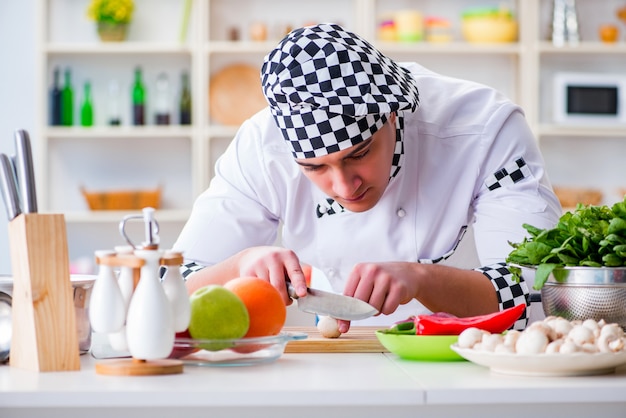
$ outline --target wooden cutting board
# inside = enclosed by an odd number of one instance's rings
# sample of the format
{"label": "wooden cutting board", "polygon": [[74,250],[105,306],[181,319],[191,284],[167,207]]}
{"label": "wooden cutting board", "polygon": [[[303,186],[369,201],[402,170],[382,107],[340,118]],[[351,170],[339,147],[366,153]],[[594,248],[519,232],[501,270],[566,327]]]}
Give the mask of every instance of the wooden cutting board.
{"label": "wooden cutting board", "polygon": [[375,335],[375,331],[382,327],[358,327],[352,326],[348,333],[343,334],[338,338],[326,338],[321,335],[315,326],[311,327],[288,326],[283,328],[283,332],[302,332],[308,334],[308,339],[289,341],[285,349],[286,353],[375,353],[388,352],[388,350],[384,348]]}

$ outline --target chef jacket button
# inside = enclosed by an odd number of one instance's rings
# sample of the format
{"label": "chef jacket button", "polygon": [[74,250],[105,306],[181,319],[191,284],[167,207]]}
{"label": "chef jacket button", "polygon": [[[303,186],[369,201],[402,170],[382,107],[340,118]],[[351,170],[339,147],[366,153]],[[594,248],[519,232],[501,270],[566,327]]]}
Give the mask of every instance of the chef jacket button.
{"label": "chef jacket button", "polygon": [[406,216],[406,211],[404,209],[400,208],[401,209],[398,209],[396,213],[398,217],[402,218]]}
{"label": "chef jacket button", "polygon": [[328,278],[334,278],[336,274],[335,270],[333,269],[328,269],[327,274]]}

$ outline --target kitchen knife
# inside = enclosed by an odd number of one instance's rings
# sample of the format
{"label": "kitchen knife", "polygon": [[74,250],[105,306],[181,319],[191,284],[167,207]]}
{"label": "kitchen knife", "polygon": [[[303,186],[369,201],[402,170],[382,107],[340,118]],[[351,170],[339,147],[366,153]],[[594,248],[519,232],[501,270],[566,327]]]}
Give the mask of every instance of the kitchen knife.
{"label": "kitchen knife", "polygon": [[290,282],[286,282],[289,296],[293,299],[297,301],[298,307],[302,311],[349,321],[364,319],[372,316],[378,314],[377,310],[367,303],[356,298],[324,291],[316,289],[308,288],[306,297],[298,297],[295,290]]}
{"label": "kitchen knife", "polygon": [[10,158],[6,154],[0,153],[0,186],[7,213],[9,222],[21,213],[19,195],[17,189],[13,166]]}
{"label": "kitchen knife", "polygon": [[16,161],[17,181],[21,193],[22,207],[24,213],[34,213],[38,212],[35,184],[34,170],[31,144],[28,132],[25,130],[16,130],[15,135]]}

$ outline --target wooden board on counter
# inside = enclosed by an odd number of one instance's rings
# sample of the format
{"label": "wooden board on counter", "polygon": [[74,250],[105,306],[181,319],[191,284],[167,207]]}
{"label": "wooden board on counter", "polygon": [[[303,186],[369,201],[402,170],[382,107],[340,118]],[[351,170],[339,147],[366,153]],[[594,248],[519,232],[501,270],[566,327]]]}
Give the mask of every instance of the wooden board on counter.
{"label": "wooden board on counter", "polygon": [[343,334],[338,338],[324,338],[315,327],[288,326],[283,328],[283,332],[302,332],[308,334],[308,339],[289,341],[285,349],[285,353],[379,353],[389,351],[380,343],[375,334],[376,330],[381,329],[381,327],[367,327],[363,326],[359,327],[351,327],[348,333]]}

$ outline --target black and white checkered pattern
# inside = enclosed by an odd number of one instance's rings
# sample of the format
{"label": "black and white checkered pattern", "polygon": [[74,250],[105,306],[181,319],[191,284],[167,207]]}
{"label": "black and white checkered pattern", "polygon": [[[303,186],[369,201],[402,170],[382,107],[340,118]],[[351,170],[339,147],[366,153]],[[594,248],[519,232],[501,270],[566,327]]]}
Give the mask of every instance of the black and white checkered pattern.
{"label": "black and white checkered pattern", "polygon": [[521,277],[519,283],[514,280],[513,275],[507,267],[505,263],[498,263],[474,269],[480,272],[490,279],[497,293],[499,307],[500,311],[524,303],[527,307],[522,316],[515,323],[511,329],[522,330],[528,325],[528,308],[530,305],[530,296],[528,287],[525,281]]}
{"label": "black and white checkered pattern", "polygon": [[420,101],[416,82],[409,72],[381,53],[359,36],[333,24],[321,24],[294,30],[281,41],[278,46],[265,57],[261,72],[262,87],[272,113],[285,139],[291,145],[294,158],[315,158],[348,148],[366,140],[382,127],[391,113],[406,110],[414,111]]}
{"label": "black and white checkered pattern", "polygon": [[187,262],[189,263],[182,264],[180,267],[180,271],[183,278],[184,279],[185,279],[191,274],[200,270],[201,270],[206,267],[204,266],[196,264],[198,263],[192,262]]}
{"label": "black and white checkered pattern", "polygon": [[530,177],[530,170],[522,156],[512,163],[499,170],[485,180],[484,185],[490,190],[494,190],[498,188],[507,186],[516,183],[525,178]]}
{"label": "black and white checkered pattern", "polygon": [[332,215],[338,213],[344,212],[345,211],[344,207],[331,198],[326,198],[323,202],[319,203],[316,208],[316,214],[318,219],[325,215]]}

